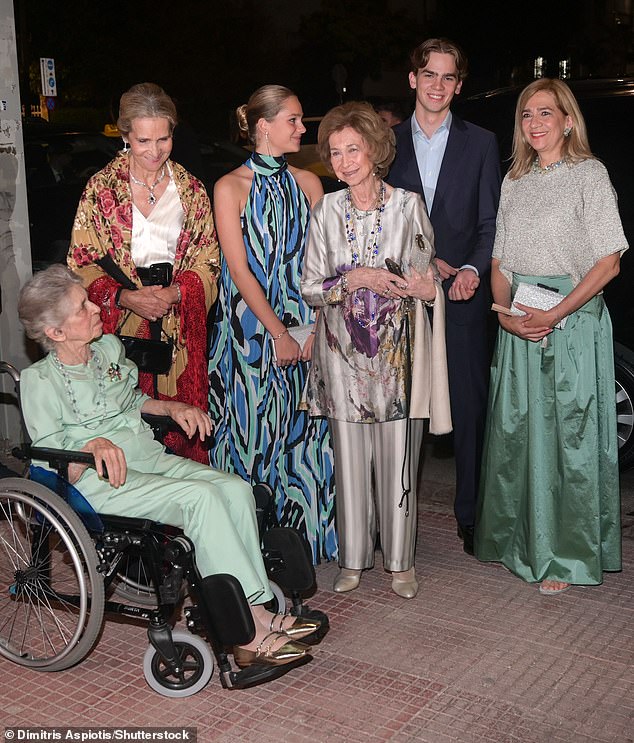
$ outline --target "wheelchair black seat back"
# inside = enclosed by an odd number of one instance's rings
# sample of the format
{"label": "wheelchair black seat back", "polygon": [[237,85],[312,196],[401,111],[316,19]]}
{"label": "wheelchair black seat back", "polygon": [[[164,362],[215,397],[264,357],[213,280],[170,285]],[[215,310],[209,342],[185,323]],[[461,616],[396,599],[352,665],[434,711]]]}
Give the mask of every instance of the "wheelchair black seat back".
{"label": "wheelchair black seat back", "polygon": [[[310,660],[310,654],[284,666],[252,665],[239,671],[228,658],[231,646],[247,644],[256,635],[253,619],[239,581],[229,574],[200,579],[191,542],[180,530],[144,519],[96,514],[75,488],[46,469],[30,467],[30,478],[16,477],[0,478],[0,657],[36,670],[59,671],[77,664],[94,648],[106,614],[111,613],[148,623],[148,646],[142,667],[149,686],[165,696],[182,697],[196,693],[208,683],[217,661],[222,685],[226,688],[243,688],[275,678]],[[303,599],[314,590],[315,576],[307,544],[295,530],[273,526],[262,534],[264,561],[275,596],[270,609],[285,612],[288,596],[290,613],[316,619],[320,629],[303,640],[311,645],[319,642],[329,627],[326,615],[307,606]],[[21,457],[43,461],[67,474],[69,462],[86,460],[86,453],[36,449],[25,443],[15,454]],[[259,507],[272,512],[265,501],[272,495],[264,484],[255,487]],[[19,399],[19,373],[10,365],[0,362],[0,373],[8,373],[14,380]],[[174,628],[182,601],[185,629]]]}

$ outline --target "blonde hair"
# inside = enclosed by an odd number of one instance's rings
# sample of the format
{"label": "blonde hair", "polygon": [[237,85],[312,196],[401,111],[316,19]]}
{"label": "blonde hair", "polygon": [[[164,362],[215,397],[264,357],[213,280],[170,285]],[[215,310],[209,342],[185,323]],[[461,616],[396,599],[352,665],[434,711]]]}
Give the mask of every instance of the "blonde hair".
{"label": "blonde hair", "polygon": [[577,101],[569,87],[559,79],[542,78],[531,83],[520,93],[515,110],[515,123],[513,140],[512,163],[508,173],[510,179],[516,180],[530,171],[535,158],[535,151],[526,140],[522,128],[522,114],[530,98],[537,93],[543,91],[551,94],[558,109],[572,120],[572,128],[569,136],[565,137],[562,144],[562,158],[571,163],[575,163],[594,158],[589,145],[585,122]]}
{"label": "blonde hair", "polygon": [[147,82],[134,85],[121,96],[117,126],[120,132],[125,135],[130,133],[132,126],[132,121],[137,118],[164,118],[168,120],[170,133],[172,133],[178,121],[176,107],[173,101],[159,85]]}
{"label": "blonde hair", "polygon": [[36,273],[21,289],[18,300],[18,315],[28,337],[40,344],[45,350],[50,351],[55,347],[54,341],[50,340],[45,332],[47,328],[58,328],[64,323],[68,315],[68,309],[67,300],[70,289],[75,285],[82,285],[81,279],[62,264],[54,264],[43,271]]}
{"label": "blonde hair", "polygon": [[286,100],[296,96],[294,92],[284,86],[269,84],[259,88],[251,95],[247,103],[240,106],[236,109],[236,114],[239,130],[248,137],[251,143],[256,144],[257,134],[257,123],[262,118],[270,122],[275,118],[282,108]]}
{"label": "blonde hair", "polygon": [[333,172],[330,160],[330,150],[329,139],[332,134],[349,127],[355,130],[363,139],[368,146],[370,159],[374,163],[376,176],[380,178],[384,177],[387,173],[396,153],[394,132],[383,120],[369,103],[361,102],[348,102],[332,109],[326,114],[320,124],[318,131],[318,150],[320,157],[330,172]]}

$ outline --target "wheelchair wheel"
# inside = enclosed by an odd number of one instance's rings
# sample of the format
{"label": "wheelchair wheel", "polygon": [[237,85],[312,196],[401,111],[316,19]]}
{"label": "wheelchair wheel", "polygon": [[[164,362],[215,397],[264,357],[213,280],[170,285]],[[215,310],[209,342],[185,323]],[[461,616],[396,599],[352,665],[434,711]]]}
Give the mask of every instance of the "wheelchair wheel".
{"label": "wheelchair wheel", "polygon": [[[112,595],[125,602],[131,603],[137,606],[150,607],[155,608],[158,604],[156,590],[144,557],[139,554],[130,553],[125,555],[123,560],[118,565],[116,574],[110,586]],[[186,585],[184,581],[180,585],[177,602],[181,602],[187,594]],[[171,542],[184,544],[185,552],[191,549],[190,542],[185,538],[177,537]],[[172,566],[167,559],[163,566],[162,579],[166,579]]]}
{"label": "wheelchair wheel", "polygon": [[155,590],[142,558],[138,556],[131,555],[125,557],[120,564],[111,586],[112,595],[125,602],[140,606],[154,608],[158,604]]}
{"label": "wheelchair wheel", "polygon": [[269,605],[269,610],[275,613],[279,613],[283,614],[286,613],[286,598],[282,590],[278,584],[270,580],[269,583],[274,596]]}
{"label": "wheelchair wheel", "polygon": [[0,479],[0,655],[20,665],[43,671],[56,671],[70,667],[84,658],[92,647],[102,626],[104,609],[104,582],[97,570],[97,557],[93,542],[78,516],[60,497],[41,485],[21,478]]}
{"label": "wheelchair wheel", "polygon": [[207,685],[214,671],[214,657],[208,644],[199,637],[188,632],[176,630],[172,632],[172,639],[183,665],[183,672],[177,675],[167,667],[163,659],[153,645],[149,646],[145,654],[143,664],[144,675],[149,686],[161,695],[176,698],[188,697],[197,693]]}

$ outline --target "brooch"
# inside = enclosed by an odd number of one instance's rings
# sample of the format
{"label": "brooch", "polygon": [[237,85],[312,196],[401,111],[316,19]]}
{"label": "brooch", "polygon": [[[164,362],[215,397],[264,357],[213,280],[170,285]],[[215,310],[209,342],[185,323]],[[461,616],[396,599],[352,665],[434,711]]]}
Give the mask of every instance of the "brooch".
{"label": "brooch", "polygon": [[120,367],[116,362],[112,362],[107,370],[107,374],[111,382],[112,381],[120,381],[122,378]]}

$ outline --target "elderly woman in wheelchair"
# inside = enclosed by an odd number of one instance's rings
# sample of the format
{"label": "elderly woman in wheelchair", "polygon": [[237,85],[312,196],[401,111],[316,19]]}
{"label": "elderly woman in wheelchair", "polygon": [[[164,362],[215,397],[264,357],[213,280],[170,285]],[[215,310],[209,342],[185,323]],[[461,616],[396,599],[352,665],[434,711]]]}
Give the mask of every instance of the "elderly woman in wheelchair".
{"label": "elderly woman in wheelchair", "polygon": [[[168,415],[191,437],[211,434],[211,420],[198,409],[179,402],[154,400],[137,390],[137,368],[125,358],[121,342],[113,335],[102,336],[99,308],[89,301],[79,279],[63,266],[54,266],[34,276],[21,290],[18,313],[28,335],[48,351],[48,355],[21,373],[20,398],[26,425],[36,451],[69,449],[85,453],[94,466],[74,461],[67,466],[66,479],[76,486],[99,516],[112,515],[150,520],[182,529],[187,539],[181,537],[175,553],[191,540],[195,556],[194,581],[201,606],[201,614],[217,633],[210,639],[215,650],[231,641],[235,665],[265,679],[307,661],[310,648],[301,638],[319,639],[321,618],[277,614],[266,609],[273,596],[262,556],[252,489],[242,479],[166,452],[140,414]],[[235,600],[236,587],[217,578],[235,578],[248,602],[248,610]],[[230,620],[217,619],[223,612],[217,601],[229,601]],[[3,617],[0,603],[0,654],[3,650]],[[0,511],[0,521],[12,521],[14,514]],[[159,663],[169,663],[170,652],[168,647]],[[150,639],[161,652],[161,639],[155,642],[149,630]],[[155,625],[162,623],[160,614],[151,618]]]}

